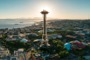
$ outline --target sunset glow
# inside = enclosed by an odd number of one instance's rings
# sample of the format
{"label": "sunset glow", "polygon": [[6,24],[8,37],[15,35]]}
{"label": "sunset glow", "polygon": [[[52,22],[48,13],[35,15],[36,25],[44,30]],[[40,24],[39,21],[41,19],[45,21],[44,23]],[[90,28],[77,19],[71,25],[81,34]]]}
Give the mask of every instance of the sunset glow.
{"label": "sunset glow", "polygon": [[[37,5],[37,8],[36,8],[39,13],[44,10],[48,11],[50,13],[46,16],[49,17],[53,17],[53,12],[54,12],[52,8],[51,4],[47,3],[41,3]],[[42,17],[42,15],[40,14],[38,14],[38,17]]]}
{"label": "sunset glow", "polygon": [[[0,1],[0,18],[30,18],[41,17],[43,16],[39,13],[43,10],[46,10],[50,13],[46,16],[51,18],[66,19],[86,19],[90,18],[90,11],[89,13],[90,9],[89,7],[90,5],[89,1],[90,2],[89,0],[1,0]],[[78,3],[76,2],[78,1]]]}

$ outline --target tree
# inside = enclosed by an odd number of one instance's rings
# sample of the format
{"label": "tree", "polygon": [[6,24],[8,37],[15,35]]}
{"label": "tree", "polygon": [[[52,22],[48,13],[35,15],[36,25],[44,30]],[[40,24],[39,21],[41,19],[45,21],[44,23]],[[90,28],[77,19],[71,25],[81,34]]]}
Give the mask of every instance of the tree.
{"label": "tree", "polygon": [[50,42],[50,47],[49,47],[46,49],[42,49],[43,52],[44,50],[45,54],[47,50],[47,53],[52,55],[53,54],[58,54],[58,56],[62,58],[68,56],[69,54],[68,50],[67,52],[66,49],[64,47],[64,43],[59,40],[52,40],[48,41]]}

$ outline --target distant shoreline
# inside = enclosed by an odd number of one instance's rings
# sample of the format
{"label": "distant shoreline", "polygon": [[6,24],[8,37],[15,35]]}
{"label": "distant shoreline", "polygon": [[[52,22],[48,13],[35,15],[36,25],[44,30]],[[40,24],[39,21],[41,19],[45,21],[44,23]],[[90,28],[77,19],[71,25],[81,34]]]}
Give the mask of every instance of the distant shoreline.
{"label": "distant shoreline", "polygon": [[[36,19],[38,20],[33,19],[35,20],[25,19],[0,19],[0,29],[4,29],[8,28],[9,29],[18,28],[22,28],[30,26],[34,24],[36,24],[37,20],[39,22],[44,20],[40,20]],[[47,20],[47,22],[62,21],[86,21],[90,20],[90,19],[82,19],[84,20],[79,19],[75,20],[77,19],[50,19],[52,20]]]}

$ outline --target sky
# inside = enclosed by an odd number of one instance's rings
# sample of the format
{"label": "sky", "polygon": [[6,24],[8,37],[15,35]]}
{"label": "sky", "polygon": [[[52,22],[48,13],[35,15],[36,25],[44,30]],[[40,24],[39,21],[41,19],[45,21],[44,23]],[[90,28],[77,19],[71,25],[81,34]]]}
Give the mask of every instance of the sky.
{"label": "sky", "polygon": [[47,15],[49,18],[62,19],[90,19],[90,0],[0,0],[0,19],[13,18],[38,18],[40,17],[41,19],[42,15],[41,13],[40,13],[43,9],[49,11],[49,14]]}

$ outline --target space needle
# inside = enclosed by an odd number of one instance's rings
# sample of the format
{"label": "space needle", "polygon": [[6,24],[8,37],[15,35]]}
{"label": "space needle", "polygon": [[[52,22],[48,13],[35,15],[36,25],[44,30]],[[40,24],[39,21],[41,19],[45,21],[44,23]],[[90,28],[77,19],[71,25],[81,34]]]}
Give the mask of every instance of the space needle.
{"label": "space needle", "polygon": [[49,42],[48,44],[47,32],[46,20],[46,16],[49,12],[45,10],[41,11],[41,14],[43,14],[43,32],[42,39],[41,46],[44,45],[50,46]]}

